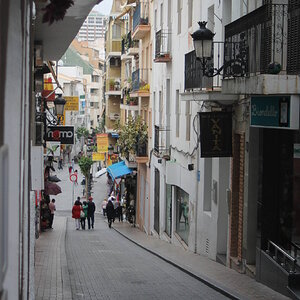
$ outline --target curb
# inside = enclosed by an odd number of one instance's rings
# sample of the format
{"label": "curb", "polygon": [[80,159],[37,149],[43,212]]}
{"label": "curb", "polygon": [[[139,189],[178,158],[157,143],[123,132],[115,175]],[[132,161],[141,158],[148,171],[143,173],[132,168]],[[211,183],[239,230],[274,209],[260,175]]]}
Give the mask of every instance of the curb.
{"label": "curb", "polygon": [[207,278],[201,277],[200,276],[195,274],[181,266],[172,261],[142,245],[127,236],[117,229],[113,227],[111,228],[115,230],[115,231],[125,238],[141,248],[154,255],[185,273],[199,281],[200,281],[211,288],[225,296],[231,299],[238,300],[242,300],[241,296],[240,296],[229,290],[225,287],[212,281]]}

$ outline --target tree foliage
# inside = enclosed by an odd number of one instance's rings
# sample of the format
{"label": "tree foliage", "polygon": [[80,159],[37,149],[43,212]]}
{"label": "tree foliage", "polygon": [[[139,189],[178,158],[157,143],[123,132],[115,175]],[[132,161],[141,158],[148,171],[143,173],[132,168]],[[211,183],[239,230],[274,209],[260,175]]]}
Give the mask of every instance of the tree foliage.
{"label": "tree foliage", "polygon": [[83,175],[87,178],[89,177],[91,167],[93,163],[93,162],[91,158],[86,156],[82,156],[78,162],[80,169]]}
{"label": "tree foliage", "polygon": [[137,146],[140,145],[144,145],[148,139],[148,135],[147,126],[141,117],[139,115],[135,118],[129,116],[127,123],[125,125],[117,124],[117,130],[119,134],[119,138],[117,144],[119,146],[122,156],[126,156],[130,153],[131,154],[136,154]]}
{"label": "tree foliage", "polygon": [[85,138],[87,138],[89,135],[89,131],[84,127],[78,127],[76,131],[76,133],[79,140],[82,136]]}

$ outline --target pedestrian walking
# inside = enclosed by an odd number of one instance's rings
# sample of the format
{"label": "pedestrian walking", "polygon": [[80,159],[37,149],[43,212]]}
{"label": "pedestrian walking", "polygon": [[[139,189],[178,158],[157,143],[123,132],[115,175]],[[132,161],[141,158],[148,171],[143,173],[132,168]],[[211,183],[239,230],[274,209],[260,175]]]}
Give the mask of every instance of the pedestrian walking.
{"label": "pedestrian walking", "polygon": [[70,164],[68,168],[69,170],[69,174],[73,173],[72,172],[72,166]]}
{"label": "pedestrian walking", "polygon": [[103,214],[103,216],[106,216],[106,210],[107,200],[105,197],[104,200],[103,200],[101,205]]}
{"label": "pedestrian walking", "polygon": [[88,229],[90,230],[91,228],[94,229],[94,215],[96,208],[95,203],[93,201],[93,197],[90,196],[88,199],[89,199],[89,201],[87,205],[88,205],[87,217],[88,223]]}
{"label": "pedestrian walking", "polygon": [[111,227],[111,225],[114,219],[114,215],[115,211],[114,210],[114,206],[112,202],[112,198],[111,196],[108,200],[108,202],[106,206],[106,215],[107,213],[108,225],[110,229]]}
{"label": "pedestrian walking", "polygon": [[80,211],[83,210],[81,204],[80,206],[80,201],[76,200],[73,206],[72,211],[72,218],[76,219],[75,220],[75,226],[76,230],[79,230],[80,228]]}
{"label": "pedestrian walking", "polygon": [[54,213],[56,209],[55,203],[55,199],[51,199],[53,200],[49,203],[50,215],[49,225],[50,229],[53,229],[53,226],[52,228],[54,217]]}
{"label": "pedestrian walking", "polygon": [[85,225],[86,221],[85,223],[88,213],[88,206],[86,201],[83,201],[83,205],[82,205],[84,216],[84,218],[82,214],[81,221],[81,227],[84,231],[85,229]]}

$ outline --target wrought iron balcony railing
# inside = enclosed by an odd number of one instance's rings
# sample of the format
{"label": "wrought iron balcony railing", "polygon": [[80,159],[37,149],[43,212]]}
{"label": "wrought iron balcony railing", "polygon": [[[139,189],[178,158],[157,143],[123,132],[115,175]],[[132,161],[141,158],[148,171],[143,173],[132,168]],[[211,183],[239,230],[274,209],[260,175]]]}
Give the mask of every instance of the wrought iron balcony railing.
{"label": "wrought iron balcony railing", "polygon": [[136,156],[139,157],[147,157],[148,155],[148,147],[147,143],[141,144],[138,143],[136,149]]}
{"label": "wrought iron balcony railing", "polygon": [[242,76],[249,76],[252,74],[277,74],[281,72],[289,74],[298,74],[300,70],[300,59],[299,61],[300,49],[299,45],[300,39],[300,30],[299,21],[300,5],[299,2],[292,11],[289,5],[285,4],[266,4],[237,20],[225,26],[224,69],[224,78],[232,77],[237,71]]}
{"label": "wrought iron balcony railing", "polygon": [[155,125],[154,142],[154,153],[159,156],[169,156],[170,154],[169,145],[170,147],[170,130],[159,126]]}
{"label": "wrought iron balcony railing", "polygon": [[122,54],[125,54],[129,49],[134,48],[139,48],[139,41],[137,40],[132,40],[131,34],[131,30],[126,36],[126,37],[122,39]]}
{"label": "wrought iron balcony railing", "polygon": [[149,73],[149,69],[138,69],[132,73],[132,91],[142,91],[149,92],[150,89],[149,84]]}
{"label": "wrought iron balcony railing", "polygon": [[156,60],[161,59],[170,59],[171,57],[171,34],[169,31],[163,30],[158,30],[160,31],[156,32],[155,52],[155,58]]}
{"label": "wrought iron balcony railing", "polygon": [[149,3],[145,1],[141,1],[137,6],[134,12],[133,17],[133,31],[135,31],[138,25],[148,25],[149,23]]}

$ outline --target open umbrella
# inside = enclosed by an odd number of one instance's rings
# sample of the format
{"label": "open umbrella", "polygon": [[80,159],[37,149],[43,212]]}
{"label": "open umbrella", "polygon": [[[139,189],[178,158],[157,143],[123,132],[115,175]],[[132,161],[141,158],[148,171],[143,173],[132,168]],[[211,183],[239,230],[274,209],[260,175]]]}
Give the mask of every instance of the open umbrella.
{"label": "open umbrella", "polygon": [[49,176],[48,179],[48,181],[53,182],[60,182],[61,180],[55,175],[51,176]]}
{"label": "open umbrella", "polygon": [[45,181],[44,193],[47,195],[56,195],[61,193],[62,192],[60,187],[55,183],[47,181]]}
{"label": "open umbrella", "polygon": [[102,169],[95,173],[95,177],[98,178],[107,172],[107,169],[106,168],[102,168]]}

